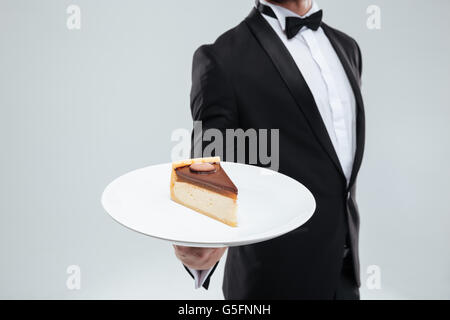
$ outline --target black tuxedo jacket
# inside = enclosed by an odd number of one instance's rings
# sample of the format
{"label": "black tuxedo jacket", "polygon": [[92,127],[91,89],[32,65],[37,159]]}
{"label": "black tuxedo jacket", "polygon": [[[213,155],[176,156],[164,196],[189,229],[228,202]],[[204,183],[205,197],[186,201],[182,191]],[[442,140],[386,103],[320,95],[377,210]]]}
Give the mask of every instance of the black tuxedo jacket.
{"label": "black tuxedo jacket", "polygon": [[303,183],[314,195],[317,205],[316,212],[306,224],[284,236],[257,244],[229,248],[225,268],[223,290],[225,299],[331,299],[334,295],[340,274],[345,241],[350,245],[354,263],[355,279],[359,285],[358,231],[359,227],[359,216],[355,198],[355,183],[363,155],[364,143],[364,109],[360,91],[361,57],[357,43],[347,35],[324,24],[323,29],[337,53],[350,81],[357,102],[357,148],[350,182],[348,186],[341,166],[311,92],[289,52],[277,35],[255,8],[244,21],[218,38],[214,44],[202,46],[194,53],[191,98],[191,108],[193,120],[202,121],[203,129],[214,128],[221,129],[232,128],[279,129],[279,171]]}

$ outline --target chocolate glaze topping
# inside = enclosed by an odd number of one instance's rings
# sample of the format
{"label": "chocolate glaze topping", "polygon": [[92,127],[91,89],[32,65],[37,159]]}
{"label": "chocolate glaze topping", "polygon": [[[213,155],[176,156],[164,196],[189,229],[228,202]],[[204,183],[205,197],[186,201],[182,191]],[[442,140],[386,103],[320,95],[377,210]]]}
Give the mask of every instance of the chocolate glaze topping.
{"label": "chocolate glaze topping", "polygon": [[215,171],[197,173],[199,172],[192,171],[189,165],[187,166],[176,168],[175,171],[178,177],[188,182],[204,187],[211,189],[220,193],[229,192],[237,195],[238,191],[237,187],[234,184],[222,168],[219,163],[213,163]]}

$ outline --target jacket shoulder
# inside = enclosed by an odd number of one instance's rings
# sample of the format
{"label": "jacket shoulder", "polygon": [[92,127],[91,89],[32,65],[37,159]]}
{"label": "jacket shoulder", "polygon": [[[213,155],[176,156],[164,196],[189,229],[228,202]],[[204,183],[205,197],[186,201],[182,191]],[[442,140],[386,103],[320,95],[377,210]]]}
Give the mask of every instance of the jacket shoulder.
{"label": "jacket shoulder", "polygon": [[206,57],[215,61],[216,62],[220,61],[220,62],[224,63],[230,59],[236,52],[240,52],[240,50],[245,50],[245,43],[248,43],[248,40],[251,34],[247,26],[243,21],[241,23],[225,32],[218,37],[213,43],[201,45],[194,53],[194,61],[196,57]]}
{"label": "jacket shoulder", "polygon": [[325,28],[328,32],[333,34],[343,45],[347,47],[349,46],[353,48],[357,47],[358,46],[357,42],[354,38],[343,32],[326,24],[323,24],[323,28]]}

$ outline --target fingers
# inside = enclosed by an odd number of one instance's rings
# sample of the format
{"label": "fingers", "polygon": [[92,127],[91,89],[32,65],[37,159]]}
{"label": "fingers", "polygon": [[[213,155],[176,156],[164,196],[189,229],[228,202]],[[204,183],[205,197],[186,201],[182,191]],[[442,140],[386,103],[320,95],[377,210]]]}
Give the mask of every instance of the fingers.
{"label": "fingers", "polygon": [[220,259],[226,250],[226,248],[204,248],[190,247],[174,245],[175,253],[178,259],[182,261],[184,265],[190,268],[198,270],[205,270],[213,267]]}
{"label": "fingers", "polygon": [[210,252],[214,250],[214,248],[202,248],[194,247],[180,246],[174,245],[176,251],[180,256],[185,257],[190,257],[188,256],[196,257],[201,259],[204,258],[210,254]]}
{"label": "fingers", "polygon": [[194,269],[201,270],[206,269],[209,264],[209,258],[211,254],[214,249],[212,248],[197,248],[193,247],[175,246],[175,252],[176,256],[187,266]]}

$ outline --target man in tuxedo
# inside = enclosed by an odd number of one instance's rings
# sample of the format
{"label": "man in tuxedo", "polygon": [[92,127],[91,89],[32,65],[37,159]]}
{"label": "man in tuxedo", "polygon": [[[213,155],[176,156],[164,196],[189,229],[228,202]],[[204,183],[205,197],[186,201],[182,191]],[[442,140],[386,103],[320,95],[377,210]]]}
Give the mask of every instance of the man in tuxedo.
{"label": "man in tuxedo", "polygon": [[[298,229],[275,239],[255,244],[229,248],[225,268],[223,291],[226,299],[359,299],[360,276],[358,250],[359,213],[355,200],[356,179],[363,157],[365,127],[363,102],[360,90],[362,64],[360,49],[354,39],[322,22],[322,12],[312,0],[260,0],[245,20],[218,38],[214,44],[201,46],[194,54],[191,99],[192,119],[202,122],[203,129],[279,129],[279,171],[303,183],[315,196],[317,208],[311,219]],[[222,248],[195,248],[175,246],[175,253],[195,280],[197,286],[208,288],[209,280],[226,249]]]}

